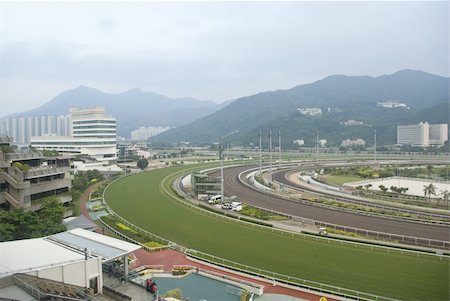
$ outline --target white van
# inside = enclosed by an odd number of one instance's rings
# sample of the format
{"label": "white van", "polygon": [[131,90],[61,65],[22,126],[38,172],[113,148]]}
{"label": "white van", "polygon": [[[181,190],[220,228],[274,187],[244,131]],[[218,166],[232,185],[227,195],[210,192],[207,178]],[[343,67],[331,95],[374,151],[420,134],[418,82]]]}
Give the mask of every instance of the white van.
{"label": "white van", "polygon": [[208,203],[211,204],[215,204],[221,201],[221,197],[222,199],[221,195],[213,195],[215,196],[211,196],[208,200]]}
{"label": "white van", "polygon": [[242,204],[243,203],[237,202],[232,202],[231,205],[231,210],[238,212],[242,210],[243,209]]}

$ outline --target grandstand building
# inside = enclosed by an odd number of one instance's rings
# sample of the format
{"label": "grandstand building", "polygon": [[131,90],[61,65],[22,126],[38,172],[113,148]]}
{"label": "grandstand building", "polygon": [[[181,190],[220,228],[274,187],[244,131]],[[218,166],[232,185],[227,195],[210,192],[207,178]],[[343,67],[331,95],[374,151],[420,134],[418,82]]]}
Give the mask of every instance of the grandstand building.
{"label": "grandstand building", "polygon": [[8,210],[15,208],[22,208],[35,211],[40,209],[41,205],[41,200],[47,197],[52,196],[56,197],[66,208],[66,215],[72,215],[71,209],[72,199],[69,192],[73,177],[70,173],[71,165],[71,157],[64,156],[44,157],[42,153],[32,149],[18,150],[13,147],[11,139],[7,137],[0,137],[0,209]]}
{"label": "grandstand building", "polygon": [[[0,253],[3,259],[0,268],[0,300],[65,300],[70,301],[85,300],[130,300],[125,295],[119,294],[112,288],[104,284],[103,270],[113,271],[117,276],[128,280],[128,255],[141,248],[140,246],[96,233],[78,228],[72,230],[52,235],[47,237],[4,242],[0,242]],[[109,298],[103,295],[101,299],[94,298],[104,293],[109,293]]]}
{"label": "grandstand building", "polygon": [[104,106],[84,109],[76,108],[70,108],[71,124],[71,133],[69,136],[47,135],[35,137],[31,137],[31,145],[36,148],[42,150],[46,149],[75,155],[80,154],[85,154],[99,161],[112,161],[117,159],[116,138],[116,120],[112,117],[107,115]]}

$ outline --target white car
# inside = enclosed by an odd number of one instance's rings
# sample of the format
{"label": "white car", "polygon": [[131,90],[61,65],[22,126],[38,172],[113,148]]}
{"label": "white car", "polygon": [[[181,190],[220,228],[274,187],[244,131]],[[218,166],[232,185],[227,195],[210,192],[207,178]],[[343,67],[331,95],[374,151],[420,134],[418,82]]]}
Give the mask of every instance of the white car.
{"label": "white car", "polygon": [[224,203],[221,205],[222,209],[226,209],[227,210],[232,209],[232,207],[231,203]]}
{"label": "white car", "polygon": [[208,200],[208,203],[211,204],[215,204],[221,201],[222,198],[221,195],[213,195],[215,196],[211,196]]}
{"label": "white car", "polygon": [[238,202],[232,202],[231,205],[231,209],[234,211],[238,212],[242,210],[243,209],[242,207],[242,203]]}

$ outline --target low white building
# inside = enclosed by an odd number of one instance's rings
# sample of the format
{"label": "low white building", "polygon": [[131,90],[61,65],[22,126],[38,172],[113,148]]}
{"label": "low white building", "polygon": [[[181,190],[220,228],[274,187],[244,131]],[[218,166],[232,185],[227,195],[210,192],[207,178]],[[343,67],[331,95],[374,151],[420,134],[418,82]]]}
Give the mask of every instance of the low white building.
{"label": "low white building", "polygon": [[315,116],[322,115],[322,109],[320,108],[297,108],[296,110],[302,114],[304,115]]}
{"label": "low white building", "polygon": [[318,146],[321,147],[325,147],[327,143],[327,140],[325,139],[319,139],[318,142]]}
{"label": "low white building", "polygon": [[304,145],[304,140],[300,139],[295,140],[293,141],[294,145],[296,145],[300,146]]}
{"label": "low white building", "polygon": [[381,102],[377,103],[377,106],[380,106],[384,108],[396,108],[400,107],[401,108],[405,108],[410,109],[406,104],[399,102],[392,101],[389,101],[385,102]]}
{"label": "low white building", "polygon": [[350,119],[350,120],[342,122],[343,125],[346,126],[355,126],[364,125],[364,122],[363,121],[359,121]]}
{"label": "low white building", "polygon": [[66,297],[70,295],[77,296],[83,295],[86,291],[92,294],[103,294],[103,284],[102,265],[119,258],[124,259],[124,275],[127,279],[128,271],[128,263],[126,259],[128,254],[140,248],[139,246],[110,237],[78,228],[46,237],[40,238],[11,241],[0,243],[1,262],[0,267],[0,298],[11,298],[15,300],[36,300],[31,298],[25,299],[17,299],[17,296],[27,296],[39,299],[50,298],[58,294]]}
{"label": "low white building", "polygon": [[350,147],[361,146],[365,146],[365,141],[363,139],[359,138],[353,140],[351,139],[347,139],[342,141],[341,143],[341,147]]}

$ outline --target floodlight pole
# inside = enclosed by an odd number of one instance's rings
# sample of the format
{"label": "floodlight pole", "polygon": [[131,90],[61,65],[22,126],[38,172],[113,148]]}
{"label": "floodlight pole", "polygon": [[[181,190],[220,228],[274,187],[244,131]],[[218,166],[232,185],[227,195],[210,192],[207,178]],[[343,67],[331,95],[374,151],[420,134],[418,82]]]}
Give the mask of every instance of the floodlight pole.
{"label": "floodlight pole", "polygon": [[316,146],[315,144],[316,148],[315,146],[316,158],[316,162],[318,162],[318,140],[319,134],[317,129],[316,132]]}
{"label": "floodlight pole", "polygon": [[377,139],[376,134],[376,129],[374,129],[374,160],[376,163],[377,159],[376,144],[376,137]]}
{"label": "floodlight pole", "polygon": [[269,183],[272,183],[272,132],[273,131],[269,130],[269,153],[270,157],[269,162],[270,160],[269,167]]}
{"label": "floodlight pole", "polygon": [[279,152],[279,163],[278,165],[280,169],[281,167],[281,133],[282,132],[278,131]]}
{"label": "floodlight pole", "polygon": [[224,180],[223,163],[222,149],[222,145],[220,142],[219,151],[219,157],[221,164],[221,202],[224,202]]}
{"label": "floodlight pole", "polygon": [[259,176],[262,176],[262,140],[261,129],[259,132]]}

